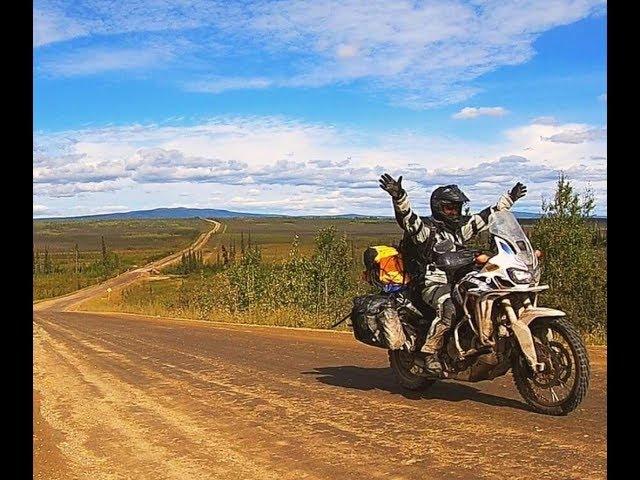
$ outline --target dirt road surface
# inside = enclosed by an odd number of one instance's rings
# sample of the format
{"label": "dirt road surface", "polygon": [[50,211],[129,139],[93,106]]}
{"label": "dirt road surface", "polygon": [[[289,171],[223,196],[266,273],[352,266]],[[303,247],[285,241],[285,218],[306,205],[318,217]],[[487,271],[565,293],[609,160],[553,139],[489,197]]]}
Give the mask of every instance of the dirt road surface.
{"label": "dirt road surface", "polygon": [[[577,411],[566,417],[549,417],[529,411],[514,389],[510,375],[489,383],[438,382],[430,391],[419,394],[403,392],[394,382],[384,351],[358,344],[351,335],[339,332],[229,325],[122,314],[100,314],[68,310],[96,292],[88,291],[34,306],[34,478],[41,479],[430,479],[606,479],[606,349],[590,348],[592,375],[589,395]],[[136,280],[125,276],[114,285]]]}

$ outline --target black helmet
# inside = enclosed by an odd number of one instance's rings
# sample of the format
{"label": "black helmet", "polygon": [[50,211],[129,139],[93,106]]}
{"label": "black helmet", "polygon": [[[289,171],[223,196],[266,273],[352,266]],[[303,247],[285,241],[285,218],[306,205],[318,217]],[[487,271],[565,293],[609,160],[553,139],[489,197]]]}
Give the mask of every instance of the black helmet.
{"label": "black helmet", "polygon": [[[470,201],[465,194],[459,189],[457,185],[449,185],[445,186],[439,187],[432,192],[430,200],[430,204],[433,218],[444,223],[451,228],[457,228],[460,224],[462,208],[463,204]],[[444,214],[443,207],[446,203],[455,204],[458,211],[457,215],[449,216]]]}

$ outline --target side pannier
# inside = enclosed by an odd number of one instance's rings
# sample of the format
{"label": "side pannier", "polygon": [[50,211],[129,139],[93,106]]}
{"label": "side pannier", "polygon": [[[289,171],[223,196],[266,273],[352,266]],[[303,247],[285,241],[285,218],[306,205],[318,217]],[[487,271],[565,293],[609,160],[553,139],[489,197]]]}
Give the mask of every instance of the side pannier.
{"label": "side pannier", "polygon": [[393,301],[388,295],[380,294],[372,294],[354,297],[350,318],[355,338],[365,344],[387,349],[400,349],[406,343],[406,338],[397,309]]}

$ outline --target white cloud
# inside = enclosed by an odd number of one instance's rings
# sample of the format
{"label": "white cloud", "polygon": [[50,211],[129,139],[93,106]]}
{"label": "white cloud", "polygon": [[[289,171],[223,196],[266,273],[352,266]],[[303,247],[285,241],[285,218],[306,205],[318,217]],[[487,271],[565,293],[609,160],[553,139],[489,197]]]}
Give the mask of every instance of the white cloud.
{"label": "white cloud", "polygon": [[48,211],[48,207],[44,205],[36,204],[34,204],[33,207],[33,215],[41,215],[47,212]]}
{"label": "white cloud", "polygon": [[[521,206],[537,211],[542,193],[549,195],[560,170],[564,170],[580,189],[591,183],[601,209],[606,203],[606,138],[598,136],[581,143],[562,143],[547,140],[568,131],[592,131],[599,127],[582,124],[530,124],[506,130],[502,139],[492,143],[477,143],[449,137],[437,137],[406,131],[373,134],[274,117],[221,117],[191,126],[136,125],[103,127],[53,133],[36,132],[34,158],[34,203],[53,206],[58,211],[68,210],[80,195],[87,206],[90,200],[102,205],[121,204],[134,208],[166,206],[173,203],[185,205],[185,191],[200,201],[215,196],[221,208],[260,207],[262,211],[322,213],[323,208],[334,213],[388,213],[388,205],[377,184],[379,174],[404,175],[408,191],[421,199],[437,184],[458,183],[466,189],[477,207],[493,200],[518,180],[529,184],[530,194]],[[246,198],[252,204],[232,199]]]}
{"label": "white cloud", "polygon": [[607,102],[607,92],[606,92],[602,94],[597,98],[601,101],[605,102]]}
{"label": "white cloud", "polygon": [[143,46],[136,48],[130,48],[110,49],[102,47],[69,52],[48,60],[43,61],[39,68],[49,76],[65,77],[91,75],[111,71],[134,70],[142,70],[166,64],[172,60],[174,56],[170,47],[160,46]]}
{"label": "white cloud", "polygon": [[542,137],[543,140],[556,143],[563,143],[576,144],[600,140],[606,138],[606,128],[583,128],[577,129],[568,129],[560,132],[548,137]]}
{"label": "white cloud", "polygon": [[229,90],[252,89],[261,89],[269,87],[276,84],[273,80],[262,78],[221,77],[216,78],[206,79],[184,83],[187,91],[211,93],[214,94]]}
{"label": "white cloud", "polygon": [[455,119],[471,119],[476,118],[480,116],[492,116],[497,117],[506,115],[508,111],[502,107],[464,107],[458,112],[451,116]]}
{"label": "white cloud", "polygon": [[87,35],[89,31],[82,23],[78,22],[73,19],[66,16],[60,11],[44,10],[35,7],[33,14],[33,43],[34,47],[40,47],[51,43],[69,40],[75,38]]}
{"label": "white cloud", "polygon": [[359,52],[359,48],[355,45],[351,44],[344,44],[338,46],[336,50],[336,57],[343,59],[351,58],[357,56]]}
{"label": "white cloud", "polygon": [[185,3],[150,0],[140,0],[133,2],[113,2],[109,0],[88,0],[77,2],[62,2],[54,0],[35,0],[34,5],[34,47],[39,47],[80,37],[114,35],[135,32],[157,32],[168,31],[172,32],[209,25],[237,15],[238,7],[232,6],[225,6],[225,2],[218,2],[214,0],[195,0]]}
{"label": "white cloud", "polygon": [[127,206],[121,205],[104,205],[96,207],[87,206],[83,205],[75,205],[73,208],[76,212],[81,210],[82,214],[97,214],[104,213],[121,212],[129,210]]}
{"label": "white cloud", "polygon": [[[480,90],[472,82],[481,75],[503,66],[525,63],[535,54],[533,46],[539,35],[552,28],[571,23],[603,10],[605,2],[601,0],[560,0],[541,2],[534,0],[504,1],[428,0],[419,2],[376,0],[332,0],[321,2],[306,0],[257,1],[246,3],[195,0],[191,2],[162,2],[142,0],[135,3],[98,0],[69,3],[43,0],[36,2],[34,18],[34,46],[40,47],[57,42],[72,41],[83,36],[98,38],[138,34],[144,39],[151,35],[169,43],[191,38],[178,48],[182,72],[191,68],[191,77],[182,81],[186,88],[214,93],[239,88],[265,88],[270,86],[311,87],[359,81],[366,83],[368,91],[381,92],[393,103],[414,108],[426,108],[464,101]],[[73,54],[61,58],[65,75],[79,75],[116,68],[131,68],[135,56],[119,45],[112,53],[101,51],[102,62],[92,62],[85,46],[77,44]],[[268,60],[260,62],[265,67],[249,78],[207,78],[201,71],[230,58],[240,62],[258,57]],[[142,65],[149,68],[167,63],[155,51],[142,56]],[[59,59],[53,52],[42,56],[46,66],[54,69]],[[270,58],[278,62],[286,73],[273,74]],[[225,43],[224,56],[211,44]]]}
{"label": "white cloud", "polygon": [[541,116],[534,118],[531,122],[532,124],[543,125],[556,125],[559,123],[557,119],[555,117],[551,116]]}
{"label": "white cloud", "polygon": [[39,197],[54,198],[74,198],[83,195],[118,191],[127,186],[132,184],[123,180],[117,180],[115,181],[93,182],[82,183],[80,182],[63,184],[57,183],[46,183],[34,184],[33,189],[34,195]]}

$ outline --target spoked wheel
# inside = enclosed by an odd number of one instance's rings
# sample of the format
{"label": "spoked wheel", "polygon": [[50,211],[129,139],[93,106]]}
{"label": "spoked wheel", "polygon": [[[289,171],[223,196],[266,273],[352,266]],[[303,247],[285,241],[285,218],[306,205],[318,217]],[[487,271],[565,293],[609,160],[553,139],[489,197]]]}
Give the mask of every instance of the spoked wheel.
{"label": "spoked wheel", "polygon": [[410,390],[425,390],[435,383],[435,379],[427,378],[418,374],[420,368],[414,362],[414,354],[401,350],[388,350],[390,364],[396,378],[400,385]]}
{"label": "spoked wheel", "polygon": [[582,402],[588,389],[590,370],[586,348],[579,334],[573,326],[564,318],[540,319],[532,325],[531,330],[538,360],[546,366],[542,372],[533,373],[521,355],[514,359],[513,368],[513,377],[518,391],[529,405],[538,412],[553,415],[565,415],[572,411]]}

